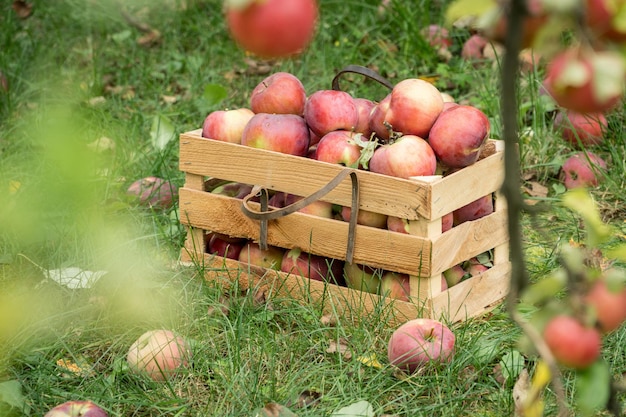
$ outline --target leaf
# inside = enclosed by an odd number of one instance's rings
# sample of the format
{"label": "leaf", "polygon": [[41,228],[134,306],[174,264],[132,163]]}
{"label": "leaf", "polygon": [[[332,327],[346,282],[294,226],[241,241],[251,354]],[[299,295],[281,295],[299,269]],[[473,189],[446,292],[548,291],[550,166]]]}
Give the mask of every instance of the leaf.
{"label": "leaf", "polygon": [[593,68],[592,90],[596,99],[601,103],[606,103],[618,96],[622,94],[624,87],[624,79],[626,75],[626,65],[623,57],[619,53],[613,52],[599,52],[593,56],[590,62]]}
{"label": "leaf", "polygon": [[366,170],[368,169],[368,165],[373,155],[375,150],[379,145],[378,141],[373,138],[370,140],[364,139],[362,134],[359,133],[354,135],[351,139],[351,141],[358,145],[361,149],[360,155],[358,159],[352,168],[357,168],[361,166]]}
{"label": "leaf", "polygon": [[607,257],[613,259],[620,260],[618,261],[626,262],[626,244],[621,244],[616,247],[609,249],[605,251]]}
{"label": "leaf", "polygon": [[596,247],[607,240],[611,234],[611,229],[601,220],[600,213],[595,202],[587,190],[583,188],[578,188],[567,191],[563,196],[562,201],[563,205],[581,216],[585,224],[588,233],[587,238],[587,246],[592,247]]}
{"label": "leaf", "polygon": [[445,21],[446,25],[452,25],[459,21],[475,20],[475,18],[484,14],[498,7],[496,0],[458,0],[451,3],[448,7],[445,13]]}
{"label": "leaf", "polygon": [[297,417],[297,415],[290,410],[284,406],[276,403],[268,403],[264,407],[253,412],[252,416],[255,417]]}
{"label": "leaf", "polygon": [[332,413],[330,417],[374,417],[374,413],[372,405],[367,401],[362,400],[340,409]]}
{"label": "leaf", "polygon": [[33,7],[32,3],[29,3],[23,0],[14,0],[12,4],[12,7],[15,12],[19,18],[24,19],[25,19],[31,16]]}
{"label": "leaf", "polygon": [[548,276],[527,287],[521,295],[521,301],[529,304],[536,305],[550,300],[566,287],[567,283],[567,275],[563,269],[557,269]]}
{"label": "leaf", "polygon": [[360,356],[355,359],[367,366],[379,369],[383,368],[382,364],[379,362],[375,354],[373,354],[373,353],[366,356]]}
{"label": "leaf", "polygon": [[502,358],[500,362],[502,374],[506,380],[512,380],[518,377],[524,367],[524,358],[519,351],[515,350],[506,353]]}
{"label": "leaf", "polygon": [[172,141],[175,137],[175,131],[174,126],[171,120],[164,116],[160,115],[154,117],[153,120],[150,132],[151,140],[154,147],[159,150],[164,150],[168,143]]}
{"label": "leaf", "polygon": [[207,84],[204,88],[204,92],[202,97],[206,105],[210,107],[218,105],[222,101],[228,96],[226,88],[218,84]]}
{"label": "leaf", "polygon": [[24,411],[27,407],[22,392],[22,388],[20,382],[16,380],[10,380],[8,381],[0,382],[0,403],[5,403],[11,408],[13,408]]}
{"label": "leaf", "polygon": [[91,288],[95,283],[98,280],[108,272],[106,271],[93,271],[83,270],[77,267],[67,267],[69,268],[55,269],[45,271],[48,278],[71,289]]}
{"label": "leaf", "polygon": [[611,377],[609,367],[603,360],[599,360],[586,369],[577,372],[575,395],[576,403],[580,412],[584,416],[590,416],[595,415],[595,412],[607,406],[610,393],[610,385]]}

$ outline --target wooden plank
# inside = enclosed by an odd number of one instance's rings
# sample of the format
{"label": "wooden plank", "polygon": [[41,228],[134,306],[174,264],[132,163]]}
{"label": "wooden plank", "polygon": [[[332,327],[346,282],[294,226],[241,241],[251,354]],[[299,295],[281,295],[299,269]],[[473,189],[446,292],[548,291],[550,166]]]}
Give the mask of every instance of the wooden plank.
{"label": "wooden plank", "polygon": [[[429,239],[421,237],[391,232],[387,230],[357,225],[355,235],[355,243],[354,262],[413,275],[430,276],[431,261],[430,256],[432,243]],[[301,213],[294,213],[279,219],[270,221],[268,225],[268,244],[288,249],[298,247],[305,251],[332,258],[345,260],[348,238],[348,222],[324,218]],[[249,218],[240,210],[241,200],[225,196],[191,190],[184,188],[179,189],[181,221],[184,224],[225,234],[234,237],[243,237],[255,240],[259,238],[259,222]]]}
{"label": "wooden plank", "polygon": [[[199,130],[180,134],[180,170],[189,173],[261,186],[302,196],[308,195],[322,188],[346,167],[290,155],[202,138]],[[502,154],[494,154],[484,158],[475,164],[449,176],[431,181],[407,180],[361,170],[357,170],[360,186],[360,208],[371,211],[413,220],[422,218],[431,219],[441,217],[451,211],[499,188],[497,169],[501,164]],[[347,178],[337,188],[322,199],[343,206],[351,206],[351,181]]]}

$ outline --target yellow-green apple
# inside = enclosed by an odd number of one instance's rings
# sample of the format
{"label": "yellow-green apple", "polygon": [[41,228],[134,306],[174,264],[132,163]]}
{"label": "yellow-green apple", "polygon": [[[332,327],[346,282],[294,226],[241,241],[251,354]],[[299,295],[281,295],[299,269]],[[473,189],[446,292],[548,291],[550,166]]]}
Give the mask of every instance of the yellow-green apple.
{"label": "yellow-green apple", "polygon": [[373,268],[369,266],[356,263],[351,263],[345,262],[343,270],[346,286],[353,289],[370,293],[377,294],[380,292],[381,278],[384,271],[380,269]]}
{"label": "yellow-green apple", "polygon": [[311,94],[307,99],[304,110],[304,117],[309,127],[313,132],[322,137],[329,132],[337,130],[354,130],[358,123],[358,111],[353,97],[348,92],[333,90],[318,90]]}
{"label": "yellow-green apple", "polygon": [[263,79],[252,91],[250,101],[250,108],[255,113],[293,114],[302,116],[304,111],[304,106],[307,98],[305,88],[300,79],[291,73],[285,72],[277,72]]}
{"label": "yellow-green apple", "polygon": [[480,261],[477,257],[473,257],[466,262],[465,271],[472,277],[477,276],[485,272],[490,268],[488,266],[480,262]]}
{"label": "yellow-green apple", "polygon": [[494,212],[494,205],[492,195],[487,195],[473,201],[462,207],[453,211],[453,225],[456,226],[465,222],[476,220]]}
{"label": "yellow-green apple", "polygon": [[309,129],[303,117],[292,114],[277,114],[257,113],[250,119],[243,132],[241,144],[250,147],[268,150],[299,156],[306,156],[310,142]]}
{"label": "yellow-green apple", "polygon": [[241,144],[243,131],[247,124],[254,115],[253,111],[247,108],[240,108],[231,110],[217,110],[208,114],[203,123],[202,133],[202,137],[231,143]]}
{"label": "yellow-green apple", "polygon": [[429,132],[435,121],[443,110],[443,99],[439,90],[432,84],[424,80],[416,78],[409,78],[401,81],[394,86],[391,92],[391,96],[388,109],[385,115],[384,121],[390,124],[394,132],[400,132],[405,135],[415,135],[423,138],[428,137]]}
{"label": "yellow-green apple", "polygon": [[591,50],[584,48],[573,47],[556,54],[548,64],[546,70],[546,76],[542,84],[544,89],[559,106],[583,113],[605,112],[616,106],[621,100],[625,84],[626,66],[623,56],[616,51],[606,50]]}
{"label": "yellow-green apple", "polygon": [[314,280],[327,282],[338,285],[343,285],[343,262],[322,256],[309,253],[296,248],[285,251],[283,258],[280,271],[299,275]]}
{"label": "yellow-green apple", "polygon": [[362,149],[355,139],[357,135],[362,139],[367,140],[362,134],[347,130],[338,130],[327,133],[323,136],[317,145],[316,151],[314,159],[325,162],[343,165],[347,167],[358,168]]}
{"label": "yellow-green apple", "polygon": [[599,184],[607,168],[607,164],[598,154],[588,152],[579,152],[566,159],[561,168],[564,184],[567,189],[583,187],[593,187]]}
{"label": "yellow-green apple", "polygon": [[439,161],[450,168],[461,168],[471,165],[477,161],[481,150],[489,135],[490,129],[490,123],[488,117],[478,108],[468,105],[458,105],[443,111],[430,130],[428,141]]}
{"label": "yellow-green apple", "polygon": [[584,148],[601,144],[603,140],[603,136],[608,127],[607,119],[603,113],[595,113],[585,114],[565,109],[563,109],[557,112],[553,122],[555,129],[559,130],[566,141],[575,146]]}
{"label": "yellow-green apple", "polygon": [[[251,185],[237,182],[230,182],[216,187],[210,192],[213,194],[217,194],[242,199],[248,195],[249,195],[253,188]],[[259,199],[253,199],[254,201]]]}
{"label": "yellow-green apple", "polygon": [[452,287],[457,284],[463,280],[467,273],[463,267],[463,264],[456,264],[443,272],[443,276],[447,284],[448,288]]}
{"label": "yellow-green apple", "polygon": [[178,187],[171,182],[155,176],[151,176],[137,180],[131,184],[127,190],[127,194],[137,199],[139,205],[157,209],[169,209],[174,206],[178,195]]}
{"label": "yellow-green apple", "polygon": [[[382,229],[387,228],[387,223],[388,217],[387,215],[370,211],[361,209],[359,209],[357,216],[357,224],[371,227],[380,228]],[[341,216],[343,220],[347,222],[350,221],[351,213],[351,207],[343,206],[341,209]]]}
{"label": "yellow-green apple", "polygon": [[409,301],[410,297],[410,279],[409,275],[391,271],[386,271],[381,275],[380,292],[381,295],[403,301]]}
{"label": "yellow-green apple", "polygon": [[391,93],[390,93],[374,106],[370,113],[368,125],[369,124],[370,131],[375,133],[376,137],[383,141],[388,141],[391,135],[391,126],[385,122],[386,113],[387,113],[391,99]]}
{"label": "yellow-green apple", "polygon": [[401,137],[392,143],[383,145],[377,148],[369,162],[369,171],[401,178],[408,178],[416,176],[429,176],[435,174],[437,167],[437,160],[434,152],[430,145],[423,138],[413,135],[406,135]]}
{"label": "yellow-green apple", "polygon": [[265,58],[288,57],[301,53],[310,42],[315,32],[318,14],[318,6],[316,0],[254,0],[244,1],[226,0],[225,9],[227,24],[232,37],[244,49]]}
{"label": "yellow-green apple", "polygon": [[358,116],[356,125],[353,131],[364,135],[365,140],[371,139],[373,131],[370,127],[369,123],[370,119],[370,115],[377,103],[369,99],[357,97],[354,100],[357,110]]}
{"label": "yellow-green apple", "polygon": [[598,325],[601,330],[606,333],[610,332],[619,328],[626,319],[626,288],[623,283],[615,283],[615,288],[607,282],[604,276],[602,278],[594,282],[585,297],[585,301],[593,310]]}
{"label": "yellow-green apple", "polygon": [[392,334],[388,343],[388,359],[391,364],[408,373],[413,373],[430,362],[443,363],[449,362],[454,355],[455,345],[455,335],[446,325],[436,320],[424,318],[418,318],[406,322],[397,328]]}
{"label": "yellow-green apple", "polygon": [[206,253],[213,254],[223,257],[237,260],[241,251],[248,239],[231,237],[220,233],[210,232],[205,235],[206,247]]}
{"label": "yellow-green apple", "polygon": [[156,381],[164,381],[175,374],[180,370],[188,366],[192,355],[191,349],[187,341],[181,336],[169,330],[160,329],[146,332],[137,339],[130,347],[127,356],[127,361],[131,370],[135,372],[144,374]]}
{"label": "yellow-green apple", "polygon": [[67,401],[54,407],[47,412],[43,417],[108,417],[108,415],[102,408],[92,401],[88,400],[75,400],[71,401]]}
{"label": "yellow-green apple", "polygon": [[568,315],[561,314],[550,319],[543,330],[543,336],[546,343],[557,361],[562,365],[576,369],[584,369],[588,367],[599,358],[601,349],[601,336],[598,330],[594,328],[585,326],[577,319]]}
{"label": "yellow-green apple", "polygon": [[257,242],[248,241],[243,247],[240,252],[238,260],[245,264],[254,265],[269,269],[280,270],[284,253],[285,251],[281,248],[269,245],[266,250],[262,250]]}

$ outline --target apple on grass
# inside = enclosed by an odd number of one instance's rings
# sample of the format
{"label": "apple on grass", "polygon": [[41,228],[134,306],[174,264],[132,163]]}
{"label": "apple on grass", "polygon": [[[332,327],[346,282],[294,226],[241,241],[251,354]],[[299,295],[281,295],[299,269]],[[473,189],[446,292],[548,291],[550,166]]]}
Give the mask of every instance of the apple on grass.
{"label": "apple on grass", "polygon": [[586,114],[564,109],[563,109],[556,114],[553,124],[555,128],[560,131],[564,139],[569,143],[575,146],[584,148],[601,144],[603,140],[603,135],[608,127],[607,119],[603,113],[590,113]]}
{"label": "apple on grass", "polygon": [[250,120],[243,131],[241,145],[299,156],[306,156],[309,148],[310,138],[309,129],[303,117],[293,114],[279,114],[257,113]]}
{"label": "apple on grass", "polygon": [[429,133],[428,141],[439,161],[450,168],[461,168],[471,165],[477,161],[481,150],[489,135],[490,129],[490,123],[488,117],[478,108],[468,105],[456,105],[441,113],[440,117],[436,120]]}
{"label": "apple on grass", "polygon": [[146,375],[155,381],[164,381],[176,374],[179,370],[188,366],[191,359],[191,349],[186,340],[182,337],[169,330],[153,330],[144,333],[130,346],[127,356],[127,361],[129,366],[132,371]]}
{"label": "apple on grass", "polygon": [[380,293],[381,280],[382,276],[385,271],[365,265],[354,263],[345,262],[343,273],[347,287],[356,290],[376,294]]}
{"label": "apple on grass", "polygon": [[212,112],[207,115],[203,123],[202,132],[202,137],[230,143],[241,144],[243,131],[250,119],[254,116],[254,112],[247,108],[241,108],[230,110],[217,110]]}
{"label": "apple on grass", "polygon": [[392,333],[388,343],[388,359],[391,364],[400,369],[409,373],[413,373],[429,363],[445,363],[450,361],[454,355],[455,343],[455,334],[444,324],[433,319],[419,318],[405,322]]}
{"label": "apple on grass", "polygon": [[137,199],[138,203],[142,206],[149,207],[155,209],[169,209],[174,206],[178,195],[178,187],[173,184],[169,181],[153,176],[137,180],[130,185],[127,190],[127,194]]}
{"label": "apple on grass", "polygon": [[267,250],[262,250],[257,242],[247,242],[240,251],[238,260],[245,264],[253,265],[269,269],[280,270],[284,254],[284,250],[281,248],[269,245]]}
{"label": "apple on grass", "polygon": [[373,172],[406,179],[416,176],[429,176],[435,174],[437,167],[437,160],[434,152],[430,145],[423,138],[413,135],[404,135],[390,144],[386,144],[376,148],[369,162],[369,170]]}
{"label": "apple on grass", "polygon": [[313,132],[321,137],[330,132],[337,130],[354,130],[358,123],[359,113],[353,97],[348,92],[333,90],[319,90],[311,94],[307,100],[304,109],[304,117],[309,127]]}
{"label": "apple on grass", "polygon": [[68,401],[58,405],[48,411],[43,417],[108,417],[108,415],[102,408],[92,401],[88,400],[74,400],[72,401]]}
{"label": "apple on grass", "polygon": [[590,152],[579,152],[569,157],[563,164],[561,171],[565,187],[568,189],[583,187],[590,187],[597,186],[600,182],[607,168],[607,164],[601,157],[594,153]]}
{"label": "apple on grass", "polygon": [[231,35],[240,46],[248,51],[265,58],[289,57],[301,53],[312,39],[316,29],[318,14],[318,6],[316,0],[277,0],[255,1],[251,0],[246,2],[231,0],[226,0],[225,5],[226,21]]}
{"label": "apple on grass", "polygon": [[305,88],[299,78],[292,74],[287,72],[277,72],[267,77],[258,84],[253,90],[251,94],[250,105],[251,111],[255,113],[282,114],[293,114],[302,116],[307,97]]}
{"label": "apple on grass", "polygon": [[601,349],[601,337],[599,331],[594,328],[585,326],[577,319],[571,316],[561,314],[556,316],[549,320],[543,331],[543,336],[546,343],[552,352],[556,360],[562,365],[576,369],[584,369],[588,367],[599,358]]}

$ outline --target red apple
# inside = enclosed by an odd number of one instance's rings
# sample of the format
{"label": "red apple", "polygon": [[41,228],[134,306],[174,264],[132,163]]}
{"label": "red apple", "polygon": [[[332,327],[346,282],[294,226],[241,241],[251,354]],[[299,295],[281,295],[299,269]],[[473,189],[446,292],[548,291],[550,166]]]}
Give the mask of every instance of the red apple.
{"label": "red apple", "polygon": [[455,337],[452,331],[444,324],[435,320],[423,318],[418,318],[406,322],[396,329],[392,334],[388,344],[388,359],[391,364],[411,374],[429,362],[449,362],[454,355],[455,343]]}
{"label": "red apple", "polygon": [[604,112],[616,106],[622,97],[626,68],[623,57],[617,51],[591,51],[579,48],[570,48],[559,53],[551,60],[546,69],[546,77],[543,82],[544,89],[555,101],[559,106],[583,113],[589,113]]}
{"label": "red apple", "polygon": [[613,289],[608,285],[605,279],[598,279],[592,286],[585,298],[586,302],[593,309],[599,327],[603,332],[607,333],[617,329],[626,319],[626,288],[623,286]]}
{"label": "red apple", "polygon": [[337,130],[325,134],[317,145],[316,151],[314,159],[321,161],[332,163],[354,168],[358,167],[362,149],[355,141],[355,136],[357,135],[366,140],[361,133],[356,133],[346,130]]}
{"label": "red apple", "polygon": [[342,277],[343,262],[325,257],[305,252],[297,248],[284,252],[281,268],[282,272],[297,274],[310,279],[332,283],[338,285],[343,285],[343,275]]}
{"label": "red apple", "polygon": [[309,129],[310,139],[310,148],[317,145],[321,139],[321,136],[318,135]]}
{"label": "red apple", "polygon": [[[386,226],[388,230],[399,233],[410,234],[410,222],[406,219],[401,218],[394,216],[387,216],[387,224]],[[447,231],[452,228],[453,220],[453,213],[449,213],[442,217],[442,233]]]}
{"label": "red apple", "polygon": [[[387,221],[388,217],[387,215],[370,211],[361,209],[359,209],[357,217],[357,224],[371,227],[384,229],[387,228]],[[343,206],[341,210],[341,216],[344,221],[349,222],[351,215],[351,207]]]}
{"label": "red apple", "polygon": [[369,122],[371,113],[377,103],[371,100],[364,98],[353,98],[357,109],[358,116],[356,125],[353,132],[362,133],[366,140],[372,139],[371,138],[373,131],[370,127]]}
{"label": "red apple", "polygon": [[478,61],[484,59],[484,48],[489,44],[489,40],[485,37],[481,35],[475,34],[467,39],[463,44],[462,48],[461,53],[462,58],[472,61]]}
{"label": "red apple", "polygon": [[331,90],[318,90],[309,96],[306,102],[304,110],[304,117],[309,127],[313,132],[322,137],[329,132],[337,130],[354,130],[358,123],[358,110],[353,98],[349,93],[343,91]]}
{"label": "red apple", "polygon": [[439,90],[432,84],[424,80],[415,78],[403,80],[396,84],[392,90],[389,104],[389,108],[386,113],[385,121],[389,123],[394,131],[400,132],[406,135],[415,135],[421,137],[427,137],[431,128],[443,110],[443,99]]}
{"label": "red apple", "polygon": [[127,355],[127,361],[130,368],[135,372],[145,374],[155,381],[164,381],[173,375],[182,368],[187,367],[191,358],[191,350],[189,345],[185,339],[169,330],[153,330],[145,333],[138,338],[131,346]]}
{"label": "red apple", "polygon": [[262,250],[257,242],[247,242],[240,251],[238,259],[241,263],[254,265],[269,269],[280,270],[284,253],[285,251],[281,248],[269,245],[267,250]]}
{"label": "red apple", "polygon": [[442,233],[443,233],[451,229],[453,226],[454,219],[453,212],[449,212],[451,213],[448,213],[442,217]]}
{"label": "red apple", "polygon": [[410,280],[409,275],[390,271],[386,271],[381,275],[380,292],[381,295],[402,301],[409,301],[410,297]]}
{"label": "red apple", "polygon": [[490,267],[482,263],[475,257],[474,257],[469,260],[468,260],[465,268],[466,272],[471,276],[469,277],[474,277],[486,272],[489,268]]}
{"label": "red apple", "polygon": [[279,152],[299,156],[306,156],[309,146],[310,139],[308,127],[303,117],[292,114],[277,114],[257,113],[250,119],[243,132],[241,144],[247,146]]}
{"label": "red apple", "polygon": [[622,42],[626,39],[626,33],[623,29],[619,27],[619,17],[624,11],[626,5],[623,0],[614,1],[608,0],[586,0],[586,5],[584,17],[586,24],[596,36],[613,41]]}
{"label": "red apple", "polygon": [[607,119],[603,113],[584,114],[569,110],[564,109],[557,113],[554,120],[554,127],[561,132],[564,139],[571,144],[575,146],[584,148],[590,146],[598,145],[602,143],[604,133],[608,127]]}
{"label": "red apple", "polygon": [[471,165],[477,161],[481,150],[490,133],[490,123],[488,117],[478,108],[468,105],[458,105],[443,112],[433,125],[428,136],[428,141],[439,161],[446,166],[453,168],[461,168]]}
{"label": "red apple", "polygon": [[562,175],[564,180],[564,184],[567,189],[582,187],[593,187],[598,185],[602,178],[603,173],[607,170],[607,163],[599,156],[591,152],[580,152],[571,156],[563,163],[562,170]]}
{"label": "red apple", "polygon": [[225,6],[225,10],[228,27],[232,36],[241,47],[257,55],[268,58],[273,57],[287,57],[300,53],[312,40],[315,30],[318,14],[318,6],[315,0],[253,0],[246,2],[228,0]]}
{"label": "red apple", "polygon": [[277,72],[267,77],[263,80],[253,89],[250,100],[251,110],[255,113],[293,114],[302,116],[304,111],[304,106],[307,98],[305,88],[299,78],[292,74],[287,72]]}
{"label": "red apple", "polygon": [[369,266],[355,263],[350,263],[346,262],[343,269],[343,273],[345,280],[346,286],[353,289],[370,293],[377,294],[380,292],[381,279],[382,275],[385,271],[373,268]]}
{"label": "red apple", "polygon": [[140,205],[150,207],[156,209],[169,209],[174,206],[178,195],[178,188],[169,181],[157,177],[152,176],[140,179],[132,183],[127,190],[127,194],[136,198]]}
{"label": "red apple", "polygon": [[375,151],[369,163],[369,171],[406,179],[416,176],[429,176],[435,174],[437,166],[437,160],[434,151],[426,141],[420,137],[412,135],[406,135],[401,137],[393,143],[380,146]]}
{"label": "red apple", "polygon": [[549,321],[543,331],[543,336],[547,345],[551,350],[556,360],[563,365],[576,369],[582,369],[586,368],[596,361],[600,355],[601,345],[601,338],[600,333],[596,329],[584,326],[580,321],[573,317],[565,315],[557,315]]}
{"label": "red apple", "polygon": [[493,213],[494,211],[494,205],[492,195],[487,195],[476,200],[460,208],[453,211],[453,225],[456,226],[467,221],[473,221]]}
{"label": "red apple", "polygon": [[[332,203],[320,200],[317,200],[297,211],[299,212],[326,218],[333,218],[333,208]],[[282,208],[292,204],[302,199],[303,197],[292,194],[281,192],[276,192],[270,199],[268,203],[271,206],[277,208]]]}
{"label": "red apple", "polygon": [[108,417],[108,414],[94,402],[87,400],[75,400],[73,401],[68,401],[56,406],[47,412],[43,417]]}
{"label": "red apple", "polygon": [[207,241],[206,246],[206,253],[213,254],[223,257],[237,260],[241,251],[248,239],[230,237],[224,234],[211,232],[204,237]]}
{"label": "red apple", "polygon": [[225,142],[240,144],[241,142],[243,131],[248,122],[254,115],[253,111],[247,108],[242,108],[231,110],[219,110],[209,113],[204,121],[202,131],[202,137]]}
{"label": "red apple", "polygon": [[383,141],[389,140],[390,136],[390,130],[391,126],[385,123],[386,115],[388,111],[391,99],[391,93],[390,93],[378,103],[373,108],[370,113],[368,125],[370,130],[375,133],[378,138]]}
{"label": "red apple", "polygon": [[437,24],[431,24],[421,30],[420,33],[432,47],[437,48],[449,48],[452,44],[449,32],[447,29]]}

